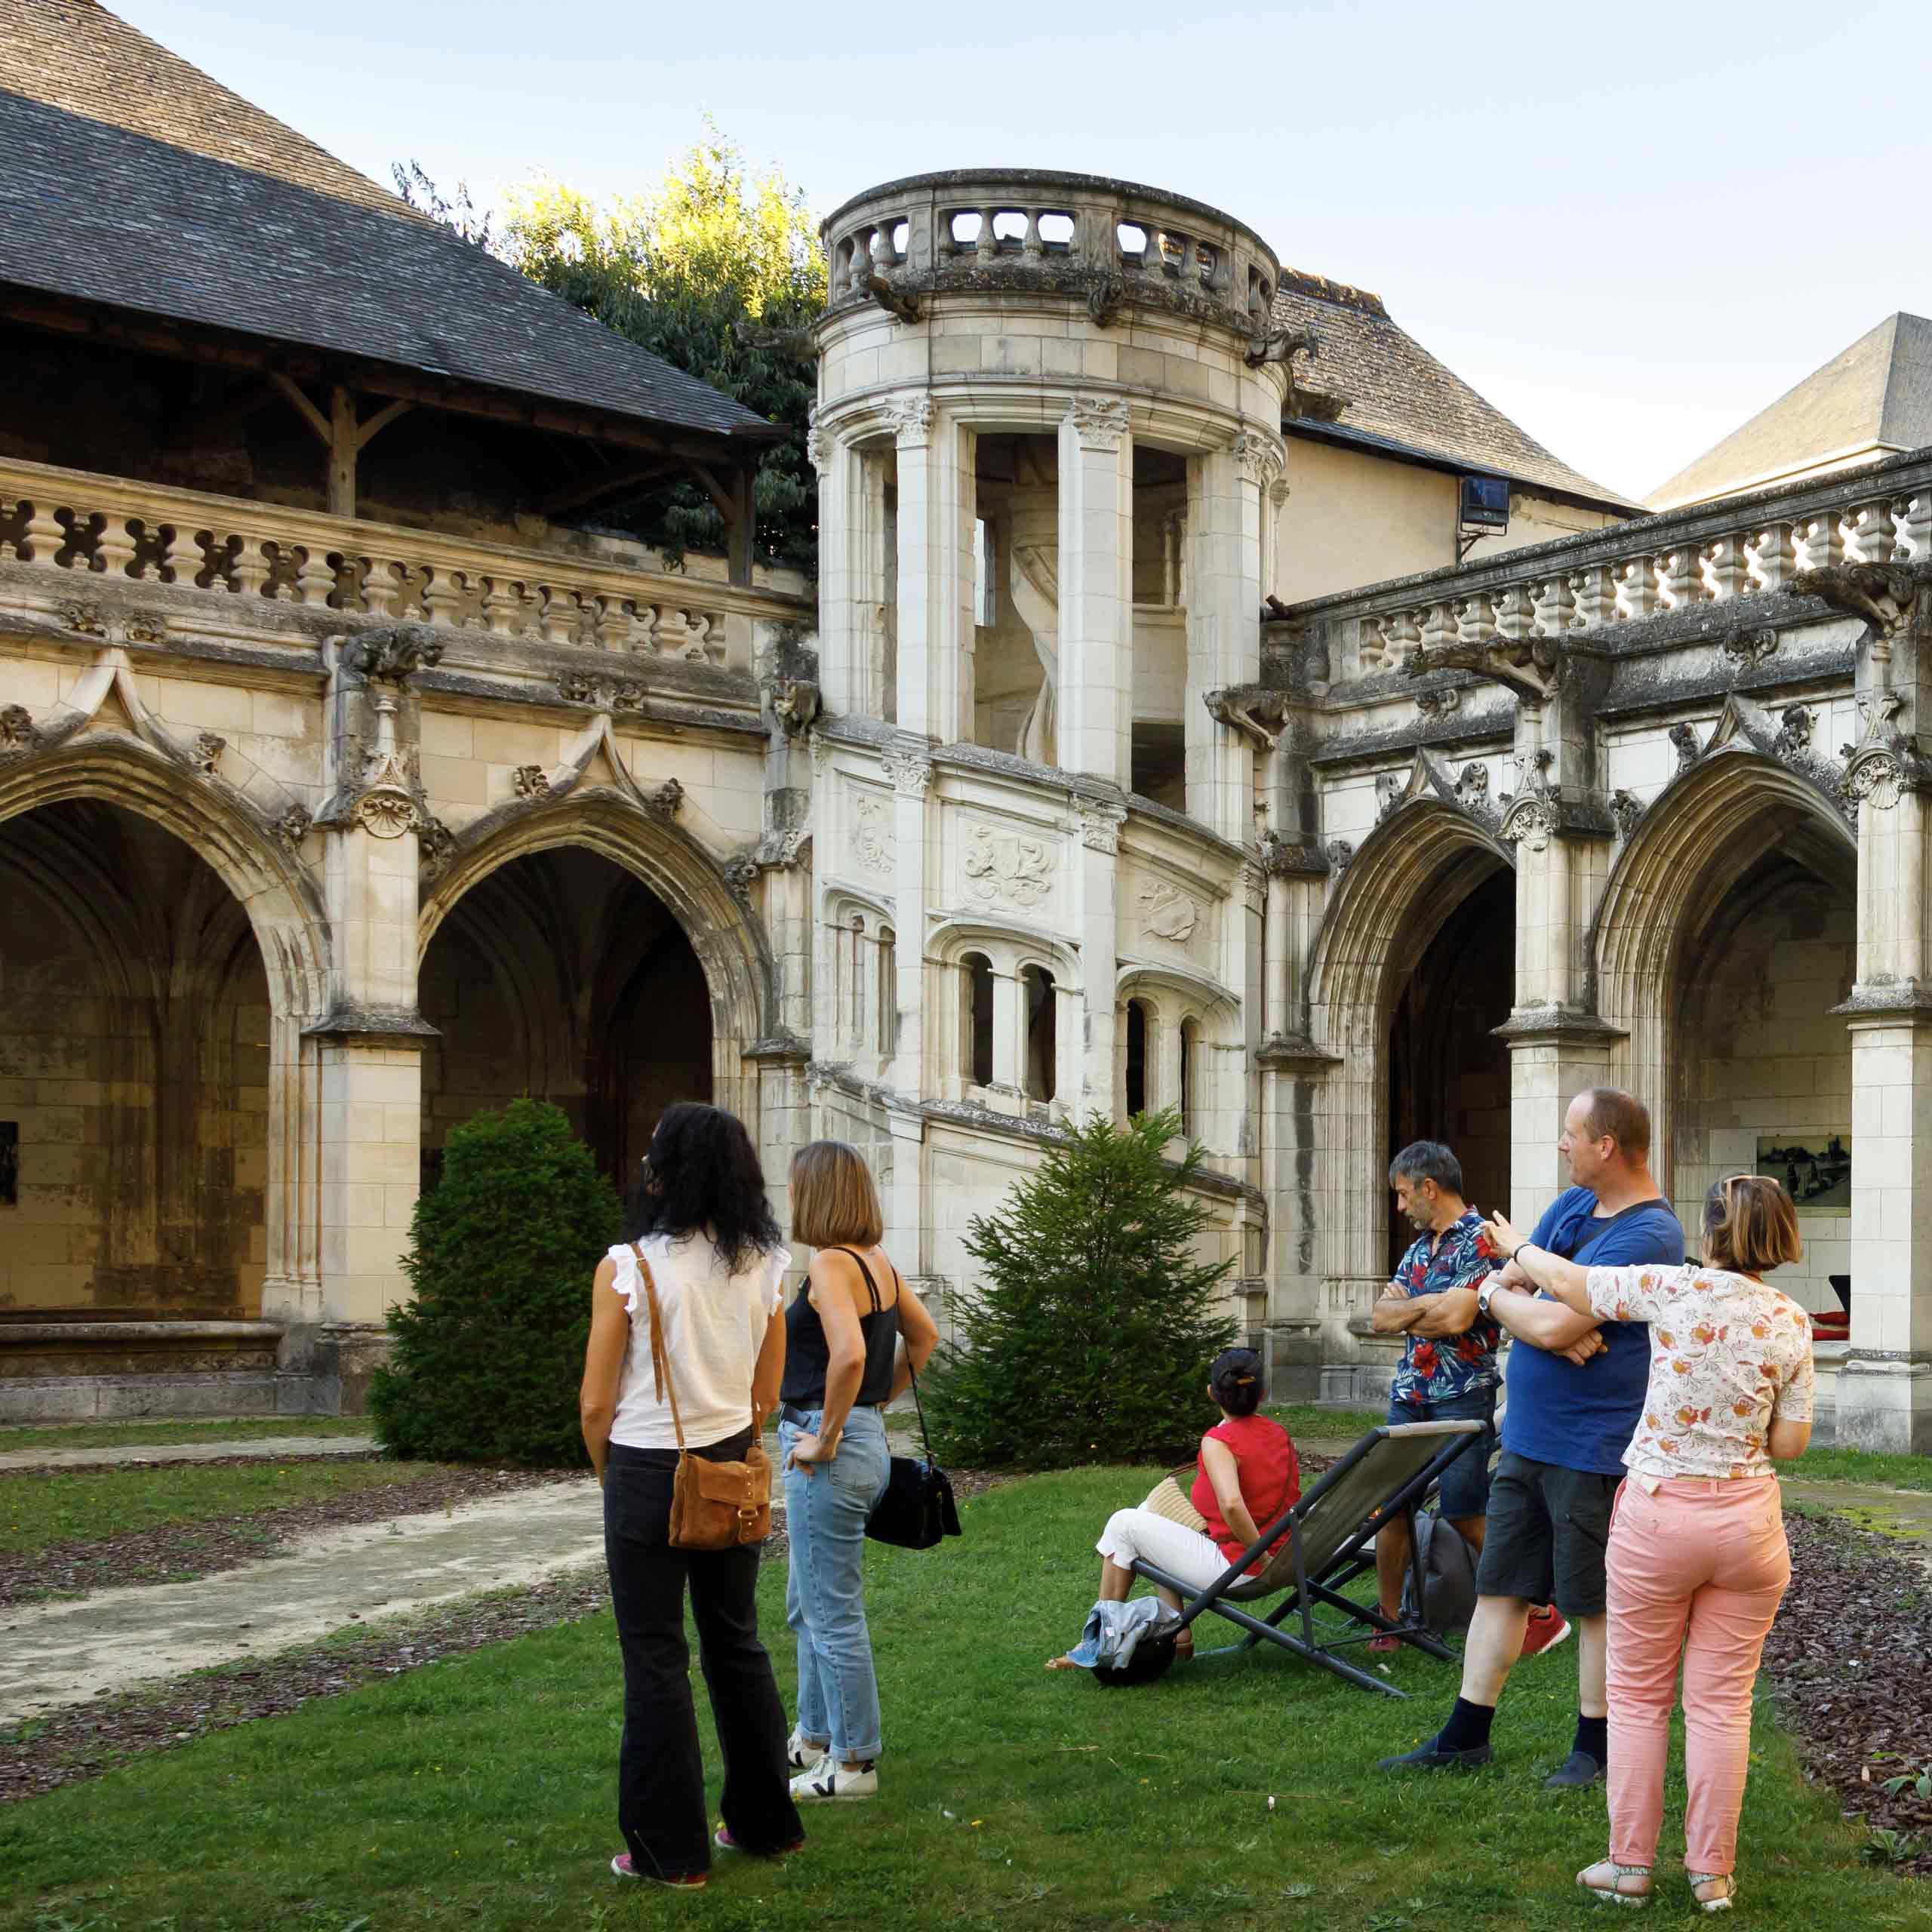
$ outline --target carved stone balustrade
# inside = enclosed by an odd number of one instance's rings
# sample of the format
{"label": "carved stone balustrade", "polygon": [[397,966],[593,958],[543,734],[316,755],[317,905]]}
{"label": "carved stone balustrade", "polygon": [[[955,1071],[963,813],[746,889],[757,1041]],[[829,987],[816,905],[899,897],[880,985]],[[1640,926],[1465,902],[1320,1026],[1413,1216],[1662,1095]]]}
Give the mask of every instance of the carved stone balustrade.
{"label": "carved stone balustrade", "polygon": [[917,319],[919,297],[934,291],[1026,289],[1083,297],[1095,319],[1104,323],[1121,303],[1145,303],[1223,323],[1256,339],[1257,355],[1269,355],[1269,309],[1280,275],[1275,255],[1254,231],[1224,213],[1184,197],[1115,179],[1051,171],[1011,170],[987,173],[961,171],[909,177],[869,191],[838,209],[826,222],[832,307],[875,301],[905,320]]}
{"label": "carved stone balustrade", "polygon": [[216,597],[254,598],[528,640],[751,670],[755,624],[810,623],[810,604],[792,595],[629,566],[621,561],[558,554],[21,462],[0,460],[0,561],[27,564],[100,586],[150,582],[192,587]]}
{"label": "carved stone balustrade", "polygon": [[1932,461],[1909,455],[1803,485],[1673,512],[1501,555],[1475,565],[1429,573],[1296,605],[1286,614],[1319,636],[1341,675],[1431,668],[1472,647],[1560,636],[1722,610],[1724,627],[1748,623],[1751,605],[1796,587],[1801,572],[1844,565],[1932,563]]}

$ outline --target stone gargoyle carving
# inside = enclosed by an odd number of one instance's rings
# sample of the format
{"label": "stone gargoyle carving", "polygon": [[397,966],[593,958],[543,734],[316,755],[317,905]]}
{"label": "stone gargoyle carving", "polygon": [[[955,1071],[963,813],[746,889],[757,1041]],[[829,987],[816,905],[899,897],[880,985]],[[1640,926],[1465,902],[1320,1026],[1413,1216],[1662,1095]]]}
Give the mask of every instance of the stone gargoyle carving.
{"label": "stone gargoyle carving", "polygon": [[1204,694],[1203,701],[1211,715],[1219,722],[1240,731],[1263,752],[1272,752],[1278,743],[1286,721],[1288,694],[1278,689],[1255,684],[1217,688]]}
{"label": "stone gargoyle carving", "polygon": [[1522,700],[1540,706],[1560,688],[1565,669],[1556,640],[1535,635],[1512,638],[1495,636],[1478,641],[1454,641],[1414,647],[1402,667],[1407,676],[1417,677],[1443,670],[1463,670],[1482,680],[1501,685]]}
{"label": "stone gargoyle carving", "polygon": [[1841,614],[1864,618],[1875,640],[1890,640],[1910,622],[1923,581],[1922,576],[1903,565],[1893,563],[1864,562],[1827,565],[1800,571],[1783,588],[1789,595],[1816,596]]}
{"label": "stone gargoyle carving", "polygon": [[1263,327],[1251,337],[1243,358],[1249,368],[1258,368],[1270,363],[1288,364],[1297,352],[1302,352],[1313,358],[1319,355],[1318,339],[1310,331],[1279,327]]}
{"label": "stone gargoyle carving", "polygon": [[865,277],[864,287],[879,306],[901,322],[912,323],[920,321],[921,312],[917,297],[897,288],[887,277],[875,270]]}
{"label": "stone gargoyle carving", "polygon": [[347,639],[341,660],[346,669],[372,682],[400,685],[417,670],[435,666],[443,656],[444,644],[436,631],[426,623],[408,623],[365,630]]}

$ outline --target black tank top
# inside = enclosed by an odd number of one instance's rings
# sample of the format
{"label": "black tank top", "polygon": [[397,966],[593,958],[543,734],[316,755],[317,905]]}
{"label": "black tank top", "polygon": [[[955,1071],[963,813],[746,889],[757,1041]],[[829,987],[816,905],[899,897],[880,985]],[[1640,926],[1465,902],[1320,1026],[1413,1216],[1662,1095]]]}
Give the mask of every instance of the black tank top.
{"label": "black tank top", "polygon": [[[800,1408],[817,1408],[823,1404],[829,1364],[829,1349],[818,1311],[811,1305],[809,1281],[801,1286],[786,1313],[786,1363],[780,1398]],[[858,1318],[865,1345],[865,1363],[854,1406],[876,1406],[885,1401],[891,1394],[898,1333],[897,1308],[884,1308],[872,1275],[863,1257],[848,1247],[825,1251],[850,1254],[861,1270],[872,1303],[871,1311]]]}

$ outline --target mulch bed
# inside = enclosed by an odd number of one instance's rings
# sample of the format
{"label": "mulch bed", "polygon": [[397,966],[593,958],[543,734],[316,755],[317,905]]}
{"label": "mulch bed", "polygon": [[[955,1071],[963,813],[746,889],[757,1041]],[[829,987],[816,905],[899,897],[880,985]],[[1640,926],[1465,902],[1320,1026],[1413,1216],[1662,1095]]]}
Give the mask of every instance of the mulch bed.
{"label": "mulch bed", "polygon": [[1895,1868],[1932,1878],[1932,1802],[1906,1790],[1890,1795],[1881,1787],[1889,1777],[1932,1769],[1932,1573],[1884,1537],[1835,1518],[1786,1514],[1793,1580],[1764,1651],[1764,1666],[1787,1726],[1798,1736],[1807,1777],[1832,1786],[1847,1814],[1871,1829],[1911,1835],[1916,1848]]}
{"label": "mulch bed", "polygon": [[[407,1482],[348,1492],[340,1496],[122,1533],[97,1539],[72,1539],[29,1552],[0,1552],[0,1608],[112,1587],[176,1583],[229,1571],[276,1554],[288,1541],[316,1531],[435,1512],[457,1505],[565,1478],[568,1471],[451,1468]],[[328,1458],[331,1463],[377,1458]],[[263,1459],[220,1459],[223,1464]],[[122,1463],[118,1469],[162,1466]]]}
{"label": "mulch bed", "polygon": [[[315,1698],[331,1697],[462,1654],[598,1613],[608,1607],[608,1582],[599,1566],[561,1574],[537,1583],[452,1602],[356,1637],[326,1641],[62,1709],[0,1732],[0,1804],[34,1796],[63,1784],[103,1774],[130,1756],[174,1748],[206,1733],[294,1711]],[[1011,1473],[949,1471],[955,1497],[962,1502],[1016,1478]],[[788,1552],[780,1515],[760,1552],[764,1562],[783,1561]],[[519,1475],[505,1481],[555,1479],[555,1472]]]}

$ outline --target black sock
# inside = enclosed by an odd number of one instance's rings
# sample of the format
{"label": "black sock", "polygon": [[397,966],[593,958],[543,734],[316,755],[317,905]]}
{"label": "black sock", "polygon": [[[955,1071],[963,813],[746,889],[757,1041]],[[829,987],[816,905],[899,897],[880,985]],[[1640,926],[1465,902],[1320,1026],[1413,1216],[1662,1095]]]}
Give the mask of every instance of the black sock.
{"label": "black sock", "polygon": [[1599,1766],[1607,1765],[1607,1717],[1592,1718],[1579,1714],[1573,1749],[1589,1755]]}
{"label": "black sock", "polygon": [[1459,1696],[1437,1740],[1438,1747],[1444,1750],[1469,1750],[1486,1746],[1489,1742],[1495,1708],[1472,1703]]}

